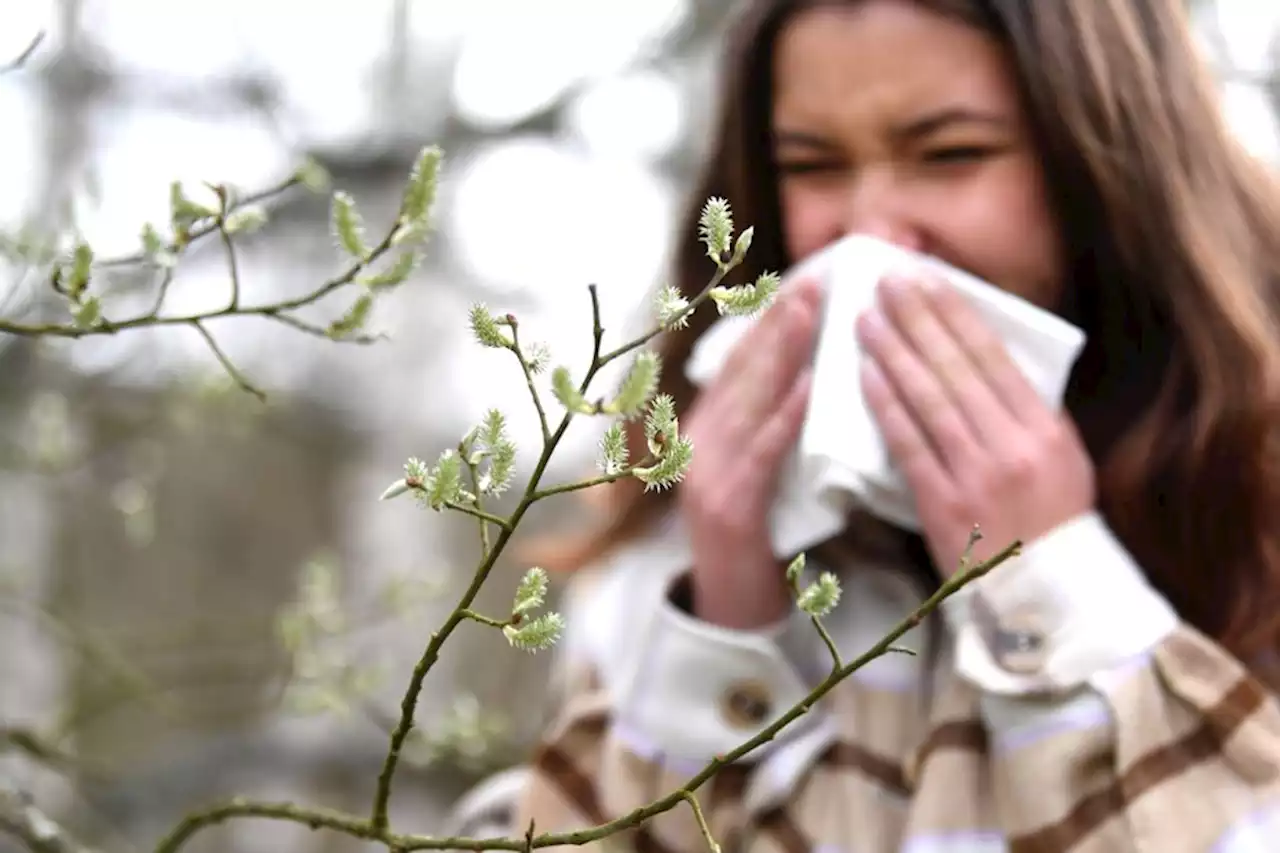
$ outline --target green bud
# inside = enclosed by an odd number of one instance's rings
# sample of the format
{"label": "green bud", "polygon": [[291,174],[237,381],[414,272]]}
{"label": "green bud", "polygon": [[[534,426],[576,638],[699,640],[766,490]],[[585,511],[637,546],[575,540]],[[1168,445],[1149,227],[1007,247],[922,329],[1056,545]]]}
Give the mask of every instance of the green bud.
{"label": "green bud", "polygon": [[624,429],[620,423],[614,422],[607,428],[600,441],[600,454],[599,466],[603,473],[607,475],[617,474],[624,470],[629,460],[629,454]]}
{"label": "green bud", "polygon": [[167,245],[156,229],[152,224],[148,223],[143,226],[140,236],[144,252],[149,258],[154,258],[158,255],[167,250]]}
{"label": "green bud", "polygon": [[519,585],[513,602],[512,615],[524,614],[543,606],[548,589],[548,576],[545,570],[539,567],[533,567],[526,572]]}
{"label": "green bud", "polygon": [[786,570],[786,578],[789,584],[794,587],[798,583],[806,565],[806,555],[802,552],[795,557],[789,564]]}
{"label": "green bud", "polygon": [[379,501],[389,500],[399,496],[411,490],[412,487],[403,477],[390,484],[379,497]]}
{"label": "green bud", "polygon": [[841,594],[841,588],[838,580],[832,572],[823,572],[815,583],[806,588],[800,595],[797,602],[800,609],[812,616],[819,617],[827,615],[838,605]]}
{"label": "green bud", "polygon": [[469,321],[472,333],[483,347],[511,349],[512,342],[500,329],[498,322],[483,303],[474,303],[470,310]]}
{"label": "green bud", "polygon": [[427,146],[422,149],[410,175],[402,203],[401,217],[404,222],[425,225],[436,197],[439,167],[443,157],[443,151],[437,146]]}
{"label": "green bud", "polygon": [[101,305],[99,299],[96,295],[89,295],[73,308],[73,318],[76,326],[83,329],[87,329],[97,326],[101,320]]}
{"label": "green bud", "polygon": [[78,243],[74,250],[71,268],[64,282],[66,289],[73,299],[78,298],[88,285],[90,279],[94,254],[90,246],[85,243]]}
{"label": "green bud", "polygon": [[753,316],[769,307],[777,294],[781,281],[776,273],[767,272],[760,275],[754,284],[741,285],[732,287],[720,286],[713,288],[709,293],[710,298],[715,302],[721,315],[730,316]]}
{"label": "green bud", "polygon": [[699,219],[699,235],[706,247],[708,256],[719,266],[723,266],[726,255],[729,251],[733,230],[733,221],[731,208],[727,200],[717,197],[711,197],[705,204]]}
{"label": "green bud", "polygon": [[268,217],[265,209],[258,205],[249,205],[238,209],[227,216],[224,222],[224,229],[228,234],[251,233],[258,230],[267,223]]}
{"label": "green bud", "polygon": [[447,504],[456,503],[462,496],[462,460],[453,450],[446,450],[441,455],[437,463],[428,474],[424,487],[426,500],[431,509],[440,510]]}
{"label": "green bud", "polygon": [[340,246],[353,257],[361,261],[366,260],[369,251],[365,243],[363,222],[352,197],[344,191],[337,191],[333,194],[331,209],[331,223],[333,232]]}
{"label": "green bud", "polygon": [[530,372],[536,375],[544,372],[549,364],[551,357],[550,351],[546,344],[541,342],[536,342],[530,345],[526,353],[526,362],[529,368]]}
{"label": "green bud", "polygon": [[674,437],[678,430],[674,399],[669,394],[658,394],[652,399],[645,423],[645,433],[649,451],[656,456],[661,456],[665,449],[664,443]]}
{"label": "green bud", "polygon": [[305,162],[295,171],[294,178],[308,190],[318,194],[327,191],[332,182],[327,170],[317,161],[308,157]]}
{"label": "green bud", "polygon": [[605,406],[605,411],[612,414],[619,414],[629,418],[639,413],[651,396],[656,390],[661,372],[661,361],[656,352],[645,350],[639,353],[614,399]]}
{"label": "green bud", "polygon": [[575,385],[567,368],[561,366],[552,371],[552,390],[556,398],[567,411],[579,414],[596,414],[596,408],[585,397]]}
{"label": "green bud", "polygon": [[666,330],[674,330],[683,328],[687,325],[689,317],[687,310],[690,302],[674,287],[669,285],[663,287],[659,292],[655,300],[655,310],[659,325]]}
{"label": "green bud", "polygon": [[420,483],[424,482],[429,475],[429,466],[421,460],[415,457],[411,457],[407,461],[404,467],[406,478],[414,481]]}
{"label": "green bud", "polygon": [[489,409],[478,433],[481,450],[475,454],[476,464],[483,459],[488,459],[488,469],[482,473],[478,480],[479,491],[484,494],[497,496],[503,494],[509,487],[514,475],[516,452],[516,446],[507,435],[505,417],[499,409]]}
{"label": "green bud", "polygon": [[558,613],[548,613],[517,626],[509,625],[503,628],[503,634],[512,646],[524,651],[535,652],[551,647],[562,635],[565,623],[563,617]]}
{"label": "green bud", "polygon": [[332,323],[327,331],[330,338],[336,340],[341,339],[363,328],[373,305],[373,295],[367,291],[361,294],[343,316]]}
{"label": "green bud", "polygon": [[411,273],[420,259],[414,251],[406,251],[398,257],[393,264],[381,272],[360,277],[359,281],[366,286],[374,290],[391,288],[402,283]]}
{"label": "green bud", "polygon": [[202,219],[215,217],[218,213],[213,209],[190,200],[186,195],[180,182],[172,181],[170,187],[170,204],[171,224],[174,231],[184,233],[188,231],[191,225]]}
{"label": "green bud", "polygon": [[677,436],[670,440],[658,462],[651,466],[633,469],[633,474],[645,484],[645,491],[656,490],[660,491],[675,486],[683,480],[691,463],[694,449],[691,440],[684,436]]}
{"label": "green bud", "polygon": [[752,242],[754,227],[752,226],[744,230],[737,239],[729,266],[736,266],[744,260]]}

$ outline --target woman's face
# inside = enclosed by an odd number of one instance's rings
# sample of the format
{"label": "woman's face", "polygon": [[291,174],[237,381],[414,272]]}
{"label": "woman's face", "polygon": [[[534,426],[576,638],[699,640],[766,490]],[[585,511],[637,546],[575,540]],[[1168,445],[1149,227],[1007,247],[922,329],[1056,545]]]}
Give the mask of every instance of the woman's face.
{"label": "woman's face", "polygon": [[864,0],[850,5],[817,8],[797,14],[782,31],[775,59],[774,156],[778,165],[785,240],[791,257],[797,261],[851,232],[870,234],[937,257],[1047,309],[1057,306],[1062,281],[1057,227],[1046,200],[1043,177],[1009,64],[997,44],[984,33],[905,0]]}

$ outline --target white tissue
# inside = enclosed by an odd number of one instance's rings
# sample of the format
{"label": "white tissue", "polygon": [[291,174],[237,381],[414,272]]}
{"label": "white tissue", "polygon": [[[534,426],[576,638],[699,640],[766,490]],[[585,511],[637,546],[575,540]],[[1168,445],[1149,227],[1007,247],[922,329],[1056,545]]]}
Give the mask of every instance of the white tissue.
{"label": "white tissue", "polygon": [[[770,525],[776,554],[785,557],[840,533],[849,512],[858,506],[906,530],[920,530],[913,496],[890,458],[874,417],[863,400],[858,376],[862,354],[855,335],[856,317],[875,303],[875,285],[889,274],[923,270],[939,274],[966,297],[1008,349],[1012,358],[1047,404],[1060,409],[1071,370],[1085,343],[1085,333],[1060,318],[943,262],[868,236],[852,234],[789,270],[781,288],[802,277],[817,277],[825,290],[823,317],[815,349],[811,394],[801,436],[783,471]],[[724,317],[699,339],[685,369],[690,380],[700,387],[713,380],[734,346],[759,318]]]}

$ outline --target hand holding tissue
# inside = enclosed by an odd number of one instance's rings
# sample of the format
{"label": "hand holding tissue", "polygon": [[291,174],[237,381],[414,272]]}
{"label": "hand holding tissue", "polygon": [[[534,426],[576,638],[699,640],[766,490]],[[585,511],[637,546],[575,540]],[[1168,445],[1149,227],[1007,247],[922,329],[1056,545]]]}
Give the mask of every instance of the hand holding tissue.
{"label": "hand holding tissue", "polygon": [[[810,398],[799,441],[784,469],[770,521],[770,533],[776,556],[784,558],[840,533],[850,512],[860,508],[906,530],[921,530],[915,500],[900,471],[895,466],[873,414],[862,395],[859,378],[863,353],[855,334],[856,318],[875,304],[877,284],[888,276],[922,273],[946,280],[973,308],[1005,346],[1013,362],[1047,406],[1060,410],[1070,372],[1085,343],[1084,332],[1056,316],[940,261],[867,236],[853,234],[788,270],[781,288],[801,278],[817,278],[824,292],[823,315],[813,358]],[[715,378],[734,346],[758,318],[726,317],[717,322],[700,338],[687,365],[687,375],[694,384],[702,387]]]}

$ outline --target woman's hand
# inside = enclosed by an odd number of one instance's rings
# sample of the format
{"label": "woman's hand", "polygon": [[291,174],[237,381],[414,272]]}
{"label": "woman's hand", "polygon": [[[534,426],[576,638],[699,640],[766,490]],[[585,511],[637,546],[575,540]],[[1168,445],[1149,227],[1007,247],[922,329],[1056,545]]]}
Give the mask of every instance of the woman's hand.
{"label": "woman's hand", "polygon": [[974,525],[980,525],[984,539],[974,550],[975,560],[989,557],[1018,538],[1026,545],[1095,505],[1095,470],[1069,415],[1048,408],[977,313],[955,290],[940,281],[895,279],[881,283],[876,306],[858,319],[857,332],[865,353],[861,378],[864,396],[880,426],[889,451],[913,491],[924,535],[940,572],[949,577],[957,571]]}
{"label": "woman's hand", "polygon": [[798,281],[781,291],[777,300],[735,347],[719,375],[702,391],[681,426],[694,445],[693,460],[678,493],[679,506],[689,531],[693,555],[692,585],[695,609],[699,618],[737,630],[755,628],[783,619],[793,604],[782,566],[773,553],[768,524],[782,464],[798,438],[808,399],[809,368],[821,304],[821,290],[815,281]]}

